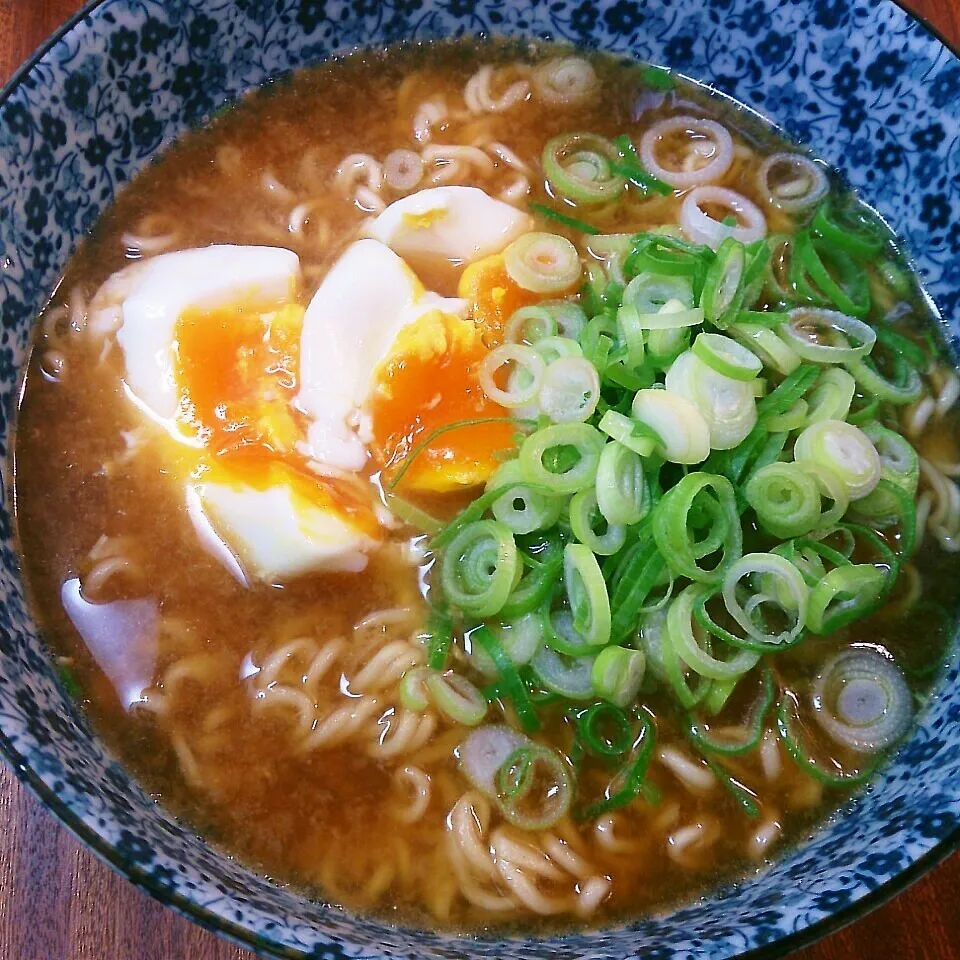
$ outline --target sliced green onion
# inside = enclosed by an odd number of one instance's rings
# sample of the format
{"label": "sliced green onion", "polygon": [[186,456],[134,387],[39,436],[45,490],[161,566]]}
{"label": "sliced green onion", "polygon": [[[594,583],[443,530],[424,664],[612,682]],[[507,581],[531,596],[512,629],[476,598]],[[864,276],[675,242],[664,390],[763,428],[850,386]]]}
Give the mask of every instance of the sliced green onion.
{"label": "sliced green onion", "polygon": [[587,420],[595,412],[600,395],[600,381],[596,368],[584,357],[567,357],[555,360],[548,365],[542,379],[542,384],[539,395],[539,404],[542,411],[555,423],[580,422]]}
{"label": "sliced green onion", "polygon": [[768,299],[778,310],[796,302],[797,292],[790,283],[790,275],[793,258],[793,235],[779,233],[770,235],[765,240],[771,254],[764,268],[762,289]]}
{"label": "sliced green onion", "polygon": [[808,303],[819,306],[834,306],[844,314],[856,317],[866,316],[870,309],[871,300],[868,277],[861,267],[844,251],[830,246],[818,239],[813,239],[807,231],[802,231],[794,237],[794,247],[790,270],[790,275],[799,296]]}
{"label": "sliced green onion", "polygon": [[591,820],[611,811],[620,809],[630,804],[642,795],[652,802],[656,802],[657,795],[652,786],[646,780],[647,771],[655,752],[656,740],[656,728],[650,717],[641,710],[638,715],[641,728],[639,737],[634,740],[632,755],[618,772],[606,789],[602,800],[592,803],[577,813],[577,820]]}
{"label": "sliced green onion", "polygon": [[[522,344],[505,343],[490,351],[482,360],[478,369],[478,379],[487,397],[504,407],[512,408],[525,406],[535,400],[540,391],[546,367],[542,358],[533,348]],[[499,370],[513,366],[505,389],[501,388],[495,380]]]}
{"label": "sliced green onion", "polygon": [[716,256],[707,270],[700,302],[705,318],[722,329],[729,325],[725,318],[736,313],[743,298],[743,283],[746,260],[744,245],[732,237],[726,237],[716,250]]}
{"label": "sliced green onion", "polygon": [[578,342],[563,336],[549,336],[536,342],[533,347],[548,366],[558,359],[569,357],[583,357],[583,350]]}
{"label": "sliced green onion", "polygon": [[787,433],[800,429],[808,422],[808,403],[801,398],[787,411],[781,414],[766,417],[764,421],[764,427],[772,433],[782,432]]}
{"label": "sliced green onion", "polygon": [[767,396],[758,403],[758,418],[761,424],[765,424],[770,417],[782,415],[794,407],[797,402],[807,391],[818,378],[821,369],[813,364],[804,364],[793,371]]}
{"label": "sliced green onion", "polygon": [[524,573],[520,581],[513,589],[500,611],[500,616],[508,621],[520,617],[540,608],[545,599],[550,596],[557,581],[562,567],[562,549],[556,556],[547,558],[542,561],[533,560],[531,569]]}
{"label": "sliced green onion", "polygon": [[[708,456],[710,449],[710,433],[707,422],[697,407],[689,400],[672,392],[656,389],[645,389],[637,392],[632,404],[633,418],[651,429],[663,442],[662,453],[665,459],[675,463],[694,464],[701,462]],[[618,441],[624,442],[620,436],[614,436]]]}
{"label": "sliced green onion", "polygon": [[623,708],[633,702],[643,681],[645,666],[645,657],[642,651],[611,645],[602,650],[597,656],[592,669],[592,682],[596,694],[611,703]]}
{"label": "sliced green onion", "polygon": [[554,424],[537,431],[525,439],[520,449],[519,460],[526,479],[558,494],[570,494],[589,487],[594,483],[600,455],[605,442],[603,435],[593,427],[583,423]]}
{"label": "sliced green onion", "polygon": [[648,358],[649,364],[653,369],[662,371],[668,369],[677,357],[689,347],[691,332],[689,328],[677,328],[673,329],[650,329],[647,334]]}
{"label": "sliced green onion", "polygon": [[848,369],[862,389],[882,401],[886,401],[896,405],[905,405],[913,402],[919,398],[924,387],[919,373],[903,356],[896,355],[891,359],[894,369],[893,378],[888,378],[879,372],[873,360],[869,357],[848,365]]}
{"label": "sliced green onion", "polygon": [[702,701],[711,689],[713,681],[696,671],[688,668],[675,648],[674,632],[664,627],[660,648],[662,668],[669,684],[681,705],[689,710]]}
{"label": "sliced green onion", "polygon": [[518,343],[533,346],[544,338],[557,336],[558,330],[557,321],[551,312],[540,306],[526,306],[518,309],[511,316],[504,329],[504,342]]}
{"label": "sliced green onion", "polygon": [[426,511],[402,498],[388,489],[383,489],[383,497],[386,505],[392,514],[404,523],[427,534],[434,534],[442,528],[442,524]]}
{"label": "sliced green onion", "polygon": [[910,442],[897,432],[887,428],[876,422],[872,422],[862,428],[863,432],[873,443],[880,457],[882,473],[885,477],[898,483],[911,494],[915,494],[918,486],[919,472],[919,457]]}
{"label": "sliced green onion", "polygon": [[524,485],[523,471],[518,460],[511,460],[502,464],[491,476],[487,484],[488,492],[506,486],[510,489],[491,504],[490,509],[496,519],[507,526],[515,534],[524,534],[553,527],[559,518],[563,507],[563,498],[543,494]]}
{"label": "sliced green onion", "polygon": [[738,322],[750,325],[757,325],[770,328],[775,330],[783,324],[789,322],[789,313],[778,311],[754,310],[742,310],[738,315]]}
{"label": "sliced green onion", "polygon": [[841,212],[831,200],[827,200],[817,211],[813,220],[813,229],[826,240],[860,259],[870,259],[883,249],[887,239],[874,221],[866,216],[862,210],[857,210],[851,217],[849,209]]}
{"label": "sliced green onion", "polygon": [[697,357],[717,373],[739,381],[750,381],[756,378],[763,369],[762,361],[751,351],[733,339],[719,334],[700,333],[694,342],[692,348]]}
{"label": "sliced green onion", "polygon": [[608,202],[620,194],[627,180],[613,168],[620,159],[619,152],[611,142],[599,136],[589,133],[572,133],[561,135],[548,141],[543,150],[542,159],[544,174],[558,193],[581,204],[592,205]]}
{"label": "sliced green onion", "polygon": [[546,495],[552,495],[556,492],[551,488],[540,486],[533,486],[528,480],[522,483],[506,484],[498,488],[486,491],[475,499],[452,520],[429,540],[431,550],[436,553],[448,545],[464,527],[482,518],[492,505],[496,501],[510,490],[516,487],[524,487],[530,489],[534,492]]}
{"label": "sliced green onion", "polygon": [[430,697],[426,682],[428,677],[432,675],[432,671],[425,667],[414,667],[406,672],[401,679],[399,687],[399,695],[402,706],[406,709],[415,712],[421,713],[427,710],[430,704]]}
{"label": "sliced green onion", "polygon": [[565,816],[572,802],[573,786],[567,766],[556,752],[546,747],[532,743],[517,749],[504,760],[495,777],[498,792],[495,798],[505,819],[520,829],[534,831],[548,829]]}
{"label": "sliced green onion", "polygon": [[458,757],[461,769],[470,783],[486,796],[494,800],[498,799],[498,784],[501,768],[521,750],[529,749],[534,743],[529,738],[505,725],[486,725],[470,733],[460,747]]}
{"label": "sliced green onion", "polygon": [[444,552],[441,562],[441,581],[443,592],[452,605],[470,615],[482,618],[494,615],[503,607],[514,585],[518,568],[518,557],[513,535],[506,525],[495,520],[480,520],[462,527]]}
{"label": "sliced green onion", "polygon": [[899,354],[906,359],[908,363],[919,370],[925,370],[930,362],[930,358],[922,347],[904,335],[898,333],[888,326],[880,325],[876,329],[877,339],[882,345],[895,354]]}
{"label": "sliced green onion", "polygon": [[822,200],[830,190],[829,180],[821,165],[801,154],[781,152],[770,155],[765,159],[758,172],[758,184],[765,200],[774,206],[791,213],[807,210]]}
{"label": "sliced green onion", "polygon": [[631,182],[640,187],[646,192],[654,192],[666,197],[673,193],[672,187],[649,172],[642,166],[633,144],[627,135],[620,135],[615,142],[620,152],[621,160],[614,164],[614,168]]}
{"label": "sliced green onion", "polygon": [[549,690],[569,700],[586,700],[593,697],[592,670],[595,656],[563,657],[548,646],[543,646],[536,654],[531,665],[539,681]]}
{"label": "sliced green onion", "polygon": [[532,751],[529,747],[520,747],[507,757],[503,764],[497,771],[495,781],[497,793],[501,798],[512,798],[530,789],[534,770]]}
{"label": "sliced green onion", "polygon": [[834,473],[845,485],[850,499],[855,500],[864,497],[874,489],[879,481],[881,473],[880,459],[875,448],[867,436],[858,428],[841,420],[822,420],[806,428],[797,439],[794,450],[794,459],[802,464],[806,461],[819,464]]}
{"label": "sliced green onion", "polygon": [[[881,466],[881,480],[876,489],[866,497],[857,501],[856,510],[859,515],[883,523],[892,522],[903,515],[905,506],[913,513],[915,522],[915,498],[919,480],[919,456],[908,440],[898,433],[872,421],[863,427],[863,431],[877,449]],[[900,495],[886,484],[898,487],[909,500],[911,504],[904,504]]]}
{"label": "sliced green onion", "polygon": [[853,771],[848,771],[834,758],[829,758],[828,763],[819,762],[810,752],[808,747],[802,738],[794,729],[800,725],[797,719],[799,704],[796,694],[786,692],[777,707],[777,728],[789,755],[801,769],[819,782],[832,787],[850,787],[859,785],[867,781],[874,772],[874,766],[861,767]]}
{"label": "sliced green onion", "polygon": [[824,665],[813,684],[813,701],[816,719],[824,730],[837,742],[859,753],[874,754],[890,746],[905,734],[911,722],[913,697],[900,670],[889,660],[872,649],[852,648],[841,652]]}
{"label": "sliced green onion", "polygon": [[872,612],[877,608],[887,587],[887,572],[872,564],[852,564],[832,569],[814,587],[810,594],[807,617],[807,624],[812,633],[819,635],[827,635]]}
{"label": "sliced green onion", "polygon": [[[488,625],[501,645],[504,652],[515,666],[520,667],[526,665],[532,660],[544,637],[543,625],[539,612],[531,611],[517,617]],[[474,654],[482,651],[482,647],[477,642],[474,646]],[[495,665],[491,658],[490,665],[496,670]],[[481,656],[486,656],[484,650]]]}
{"label": "sliced green onion", "polygon": [[598,229],[583,221],[560,212],[544,204],[536,202],[532,202],[527,205],[531,211],[587,235],[596,235],[602,232]]}
{"label": "sliced green onion", "polygon": [[861,426],[868,423],[876,417],[880,404],[879,398],[872,396],[868,398],[855,395],[854,401],[858,401],[856,409],[852,409],[850,413],[846,416],[847,421],[857,426]]}
{"label": "sliced green onion", "polygon": [[698,602],[709,589],[697,584],[690,584],[671,604],[667,614],[667,632],[675,652],[688,667],[704,677],[714,680],[728,680],[742,676],[757,664],[760,654],[747,649],[737,649],[733,658],[729,660],[719,659],[699,643],[695,629],[694,610]]}
{"label": "sliced green onion", "polygon": [[[753,553],[745,556],[731,567],[724,579],[723,596],[727,611],[746,633],[755,646],[724,636],[728,641],[747,648],[768,650],[790,646],[800,638],[807,616],[810,590],[798,568],[786,558],[774,553]],[[762,621],[764,606],[779,606],[785,619],[769,631]],[[750,578],[758,578],[761,592],[755,591],[744,604],[741,600],[741,582]]]}
{"label": "sliced green onion", "polygon": [[689,277],[681,275],[658,274],[643,272],[634,277],[626,287],[623,294],[623,303],[633,306],[640,315],[657,315],[664,305],[674,300],[679,300],[682,310],[691,310],[694,306],[694,295],[692,282]]}
{"label": "sliced green onion", "polygon": [[796,369],[802,362],[798,354],[769,328],[760,324],[739,322],[729,326],[728,333],[758,356],[764,365],[782,374],[787,375]]}
{"label": "sliced green onion", "polygon": [[659,446],[663,447],[663,441],[652,427],[631,418],[614,410],[607,410],[603,415],[598,426],[601,431],[623,446],[642,457],[650,456]]}
{"label": "sliced green onion", "polygon": [[596,368],[602,376],[610,362],[610,355],[617,333],[615,318],[610,316],[605,310],[601,310],[598,314],[591,318],[587,323],[580,340],[584,355]]}
{"label": "sliced green onion", "polygon": [[538,306],[550,312],[556,320],[559,329],[560,335],[566,338],[578,341],[587,322],[587,318],[582,306],[570,300],[544,300]]}
{"label": "sliced green onion", "polygon": [[550,294],[562,292],[574,286],[580,278],[582,269],[578,251],[571,241],[559,235],[539,232],[530,232],[522,235],[505,248],[503,255],[506,271],[512,280],[523,289],[540,294]]}
{"label": "sliced green onion", "polygon": [[[685,277],[693,284],[701,281],[708,265],[714,256],[713,251],[704,245],[694,244],[677,236],[668,235],[663,229],[639,234],[632,238],[632,250],[624,261],[624,274],[633,277],[644,274]],[[687,305],[693,306],[692,297]]]}
{"label": "sliced green onion", "polygon": [[601,513],[610,524],[632,525],[643,519],[651,505],[642,460],[638,454],[619,442],[610,442],[604,448],[600,457],[595,485],[596,501]]}
{"label": "sliced green onion", "polygon": [[649,65],[640,69],[639,74],[641,82],[645,85],[653,89],[661,91],[668,91],[676,88],[676,82],[671,73],[670,69],[658,66]]}
{"label": "sliced green onion", "polygon": [[541,614],[541,621],[545,643],[556,652],[568,657],[579,657],[589,655],[594,652],[584,635],[578,631],[574,624],[573,615],[569,609],[550,610],[550,600],[547,600]]}
{"label": "sliced green onion", "polygon": [[453,637],[453,624],[451,618],[445,613],[434,606],[430,611],[424,630],[420,635],[421,641],[425,644],[427,651],[427,662],[430,669],[435,670],[441,670],[445,669]]}
{"label": "sliced green onion", "polygon": [[695,745],[706,753],[727,756],[740,756],[756,749],[763,737],[766,718],[774,702],[776,691],[772,670],[764,667],[761,676],[761,681],[759,694],[748,711],[745,723],[735,737],[725,733],[712,733],[708,724],[691,715],[689,719],[689,734]]}
{"label": "sliced green onion", "polygon": [[822,512],[817,526],[818,530],[827,530],[831,528],[841,520],[845,514],[850,503],[850,499],[847,487],[835,472],[821,464],[805,461],[800,466],[816,483],[821,496],[833,502],[832,506],[824,512],[822,501],[821,508]]}
{"label": "sliced green onion", "polygon": [[[702,308],[683,308],[682,303],[679,299],[673,299],[666,302],[656,313],[641,313],[637,310],[634,322],[640,329],[651,332],[670,332],[672,337],[676,339],[688,332],[682,328],[696,327],[703,323]],[[651,343],[651,352],[663,354],[668,351],[662,348],[658,350]],[[630,309],[636,311],[635,307],[628,305]]]}
{"label": "sliced green onion", "polygon": [[[575,538],[599,556],[611,556],[620,550],[626,539],[626,528],[624,524],[609,523],[599,508],[595,488],[577,492],[572,498],[569,505],[570,526]],[[606,527],[601,533],[597,527]]]}
{"label": "sliced green onion", "polygon": [[606,584],[594,553],[586,545],[570,543],[564,549],[563,579],[568,601],[577,631],[583,635],[591,646],[603,646],[609,641],[611,632],[611,609]]}
{"label": "sliced green onion", "polygon": [[[883,520],[886,525],[898,521],[901,528],[899,549],[906,556],[910,556],[915,549],[917,529],[917,511],[915,499],[901,486],[891,480],[881,479],[870,497],[878,496],[884,510]],[[862,501],[857,501],[856,506],[857,513],[863,515],[861,507]],[[893,505],[892,512],[889,512],[888,503]]]}
{"label": "sliced green onion", "polygon": [[621,642],[636,631],[644,604],[650,593],[660,581],[665,568],[665,563],[656,546],[647,536],[629,546],[612,582],[612,592],[610,597],[611,615],[611,635],[614,641]]}
{"label": "sliced green onion", "polygon": [[640,325],[640,316],[635,306],[626,303],[619,308],[617,314],[617,322],[620,338],[624,342],[627,352],[627,361],[631,366],[638,367],[643,363],[645,354],[644,328]]}
{"label": "sliced green onion", "polygon": [[700,703],[706,713],[714,717],[723,710],[736,688],[743,678],[738,677],[728,680],[711,682],[709,688]]}
{"label": "sliced green onion", "polygon": [[710,756],[706,756],[704,760],[724,788],[731,794],[745,814],[752,819],[758,819],[760,815],[760,810],[756,795],[743,784],[729,773],[723,766]]}
{"label": "sliced green onion", "polygon": [[[573,786],[567,766],[554,750],[533,743],[528,749],[529,769],[514,794],[498,798],[500,809],[507,821],[522,829],[532,831],[548,829],[565,816],[572,802]],[[509,758],[507,764],[513,763]]]}
{"label": "sliced green onion", "polygon": [[830,367],[823,371],[808,397],[807,425],[824,420],[846,420],[856,391],[856,383],[853,377],[845,370],[838,367]]}
{"label": "sliced green onion", "polygon": [[867,355],[872,349],[878,336],[871,327],[854,317],[832,310],[802,307],[791,311],[789,323],[780,326],[777,331],[802,359],[825,364],[837,364],[853,362]]}
{"label": "sliced green onion", "polygon": [[[729,480],[722,476],[694,472],[684,477],[662,497],[653,514],[652,532],[661,555],[675,574],[698,582],[717,583],[722,581],[727,571],[742,554],[742,532],[733,487]],[[711,567],[702,567],[696,562],[722,548],[722,554]],[[706,525],[707,532],[697,537]]]}
{"label": "sliced green onion", "polygon": [[526,689],[514,664],[493,632],[488,627],[484,626],[471,631],[469,635],[470,641],[479,645],[487,654],[493,662],[499,674],[502,693],[513,705],[521,725],[526,732],[534,732],[539,729],[540,723],[533,709]]}
{"label": "sliced green onion", "polygon": [[820,493],[817,484],[798,464],[780,462],[767,465],[755,471],[747,482],[744,493],[747,501],[756,513],[760,525],[768,532],[779,539],[787,539],[808,533],[817,525],[821,515]]}
{"label": "sliced green onion", "polygon": [[630,719],[619,706],[609,703],[599,703],[575,712],[576,732],[582,744],[588,751],[599,757],[611,758],[622,756],[630,751],[634,743],[634,736]]}
{"label": "sliced green onion", "polygon": [[465,678],[451,671],[444,673],[430,672],[425,681],[431,700],[440,712],[452,722],[470,726],[477,726],[483,721],[488,709],[488,704],[477,688]]}
{"label": "sliced green onion", "polygon": [[[667,394],[681,397],[690,402],[700,413],[708,428],[710,448],[720,450],[731,449],[739,445],[749,434],[757,422],[757,406],[751,385],[747,382],[722,375],[703,362],[693,351],[687,351],[678,357],[667,372],[665,382]],[[634,400],[634,416],[638,416]]]}

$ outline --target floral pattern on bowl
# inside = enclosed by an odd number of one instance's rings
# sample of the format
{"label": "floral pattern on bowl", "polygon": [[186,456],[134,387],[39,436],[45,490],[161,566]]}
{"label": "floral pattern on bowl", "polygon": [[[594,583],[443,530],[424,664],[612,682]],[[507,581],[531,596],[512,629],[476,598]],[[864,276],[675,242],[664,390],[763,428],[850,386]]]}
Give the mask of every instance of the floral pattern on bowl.
{"label": "floral pattern on bowl", "polygon": [[[956,343],[960,332],[960,62],[919,23],[889,0],[596,0],[265,0],[101,0],[64,32],[12,83],[0,105],[0,229],[5,255],[0,282],[0,390],[4,463],[29,331],[73,248],[121,186],[177,135],[244,91],[286,71],[365,44],[481,33],[553,38],[600,47],[669,66],[714,86],[775,121],[837,167],[904,237]],[[805,936],[812,926],[843,920],[960,843],[960,687],[954,662],[909,743],[869,791],[832,819],[812,840],[765,871],[674,911],[618,929],[540,940],[471,939],[394,928],[314,903],[257,876],[207,845],[167,816],[105,751],[63,690],[27,609],[12,536],[10,488],[4,484],[0,524],[0,748],[16,771],[58,817],[135,884],[204,925],[272,955],[322,960],[436,957],[598,960],[725,957]]]}

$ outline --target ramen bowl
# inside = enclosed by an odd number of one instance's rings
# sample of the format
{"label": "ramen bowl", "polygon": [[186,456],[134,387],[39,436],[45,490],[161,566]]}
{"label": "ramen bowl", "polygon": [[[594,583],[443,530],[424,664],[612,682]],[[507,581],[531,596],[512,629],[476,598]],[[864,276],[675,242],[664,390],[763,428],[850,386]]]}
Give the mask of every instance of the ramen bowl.
{"label": "ramen bowl", "polygon": [[[0,372],[7,460],[30,332],[70,254],[120,188],[179,135],[246,91],[290,70],[365,46],[477,34],[553,38],[663,64],[714,87],[760,113],[838,168],[904,239],[955,344],[960,328],[960,61],[923,25],[890,1],[865,7],[839,0],[696,0],[665,3],[622,0],[564,0],[551,4],[481,0],[353,0],[100,0],[55,36],[7,87],[0,105],[0,228],[6,257],[2,274]],[[159,808],[98,740],[61,682],[30,614],[19,571],[8,470],[0,525],[3,541],[0,611],[0,749],[16,773],[50,810],[90,848],[141,889],[204,926],[270,956],[326,958],[526,958],[727,957],[762,948],[781,953],[849,921],[893,894],[960,845],[960,688],[952,659],[910,739],[865,792],[840,810],[807,841],[779,856],[771,867],[673,910],[620,927],[557,937],[473,938],[395,927],[320,904],[254,874]]]}

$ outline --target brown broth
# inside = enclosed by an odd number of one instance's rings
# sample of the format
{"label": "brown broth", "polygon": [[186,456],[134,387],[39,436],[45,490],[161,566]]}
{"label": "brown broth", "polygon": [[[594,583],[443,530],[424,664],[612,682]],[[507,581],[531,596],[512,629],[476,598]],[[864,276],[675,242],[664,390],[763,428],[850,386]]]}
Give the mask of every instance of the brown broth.
{"label": "brown broth", "polygon": [[[467,903],[453,886],[444,821],[465,787],[452,753],[462,734],[445,722],[411,758],[386,759],[353,740],[328,750],[302,752],[293,747],[294,714],[254,708],[249,692],[249,666],[302,635],[318,650],[335,637],[347,637],[343,660],[316,685],[318,703],[331,710],[344,702],[341,679],[362,669],[353,625],[374,611],[405,606],[413,609],[411,622],[384,632],[404,640],[423,614],[416,569],[402,559],[401,537],[361,575],[311,575],[280,587],[243,587],[201,548],[165,459],[166,445],[154,436],[127,458],[122,431],[136,431],[140,417],[123,395],[118,350],[101,357],[100,345],[76,336],[65,343],[66,373],[57,383],[43,374],[43,340],[31,360],[20,415],[16,449],[17,512],[25,569],[37,616],[59,661],[75,677],[96,730],[160,802],[219,846],[270,877],[353,908],[387,914],[402,922],[468,928],[528,921],[519,910],[498,915]],[[459,104],[464,84],[480,65],[533,55],[510,48],[444,45],[359,56],[303,72],[255,93],[206,128],[189,134],[125,189],[71,262],[60,289],[65,297],[89,296],[108,276],[129,262],[122,237],[158,214],[150,226],[176,230],[174,249],[224,242],[284,244],[299,253],[307,283],[304,304],[338,254],[356,237],[366,215],[329,185],[345,155],[414,147],[412,116],[427,95]],[[602,842],[612,828],[563,822],[558,831],[613,881],[611,897],[590,922],[626,920],[762,866],[770,854],[747,855],[756,826],[718,784],[701,794],[685,789],[661,764],[649,776],[663,796],[659,807],[638,804],[616,817],[617,850]],[[502,114],[453,120],[437,142],[501,141],[535,169],[545,140],[570,129],[588,129],[607,136],[639,131],[655,117],[690,111],[717,116],[734,131],[742,153],[722,183],[758,200],[755,173],[763,154],[783,144],[725,101],[683,85],[637,122],[635,68],[597,57],[604,90],[597,106],[548,112],[528,102]],[[776,663],[781,683],[802,688],[830,652],[854,640],[882,644],[906,667],[918,698],[927,694],[949,643],[958,560],[928,539],[913,561],[926,598],[950,598],[939,611],[922,607],[922,620],[885,611],[830,638],[808,641]],[[90,572],[89,552],[105,534],[133,563],[97,599],[108,604],[145,595],[156,599],[162,622],[159,639],[131,650],[121,637],[91,653],[60,600],[64,584]],[[846,798],[804,776],[780,749],[781,774],[769,782],[756,754],[730,766],[757,793],[764,823],[780,822],[784,834],[772,851],[803,838]],[[635,231],[677,219],[673,197],[588,214],[604,232]],[[413,825],[397,824],[404,797],[393,784],[395,769],[413,761],[434,779],[428,811]],[[168,671],[186,659],[192,674],[158,713],[130,707],[123,692],[175,687]],[[677,710],[661,691],[646,698],[664,743],[689,753]],[[671,859],[666,838],[677,828],[698,824],[720,836],[707,852]],[[926,432],[919,445],[942,461],[957,461],[957,418],[952,414]],[[300,238],[286,228],[291,205],[261,183],[267,171],[320,219]],[[425,270],[423,281],[446,295],[454,292],[448,273]],[[298,690],[307,653],[277,674]],[[562,716],[550,714],[545,739],[569,740]],[[498,190],[513,174],[501,165],[481,186]],[[917,301],[913,321],[918,334],[930,320]],[[771,232],[794,228],[782,214],[770,220]],[[552,923],[578,923],[568,910]],[[382,723],[384,742],[397,716]],[[536,183],[532,199],[548,199]]]}

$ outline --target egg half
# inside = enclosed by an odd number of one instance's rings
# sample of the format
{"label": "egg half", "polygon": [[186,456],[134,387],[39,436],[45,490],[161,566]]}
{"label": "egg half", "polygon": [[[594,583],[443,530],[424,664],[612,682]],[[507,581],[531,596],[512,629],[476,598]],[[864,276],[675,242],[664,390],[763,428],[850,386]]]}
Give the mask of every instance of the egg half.
{"label": "egg half", "polygon": [[[171,472],[184,486],[188,511],[203,542],[238,576],[248,581],[281,582],[314,570],[359,571],[382,539],[383,513],[368,475],[375,471],[384,485],[410,495],[442,494],[483,484],[515,441],[504,410],[485,397],[476,370],[496,337],[472,316],[480,302],[501,302],[504,270],[482,266],[527,227],[527,216],[473,188],[452,187],[424,191],[390,205],[381,215],[371,237],[354,242],[335,262],[305,309],[299,301],[300,267],[296,254],[283,248],[218,245],[157,256],[110,278],[98,297],[117,313],[126,392],[143,414],[164,428]],[[476,264],[464,298],[446,298],[426,289],[402,253],[443,257],[447,263]]]}

